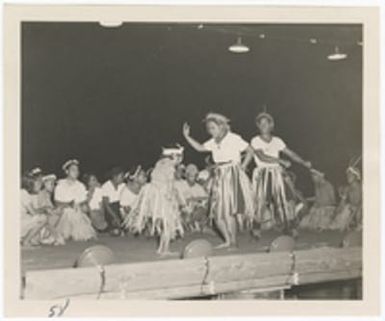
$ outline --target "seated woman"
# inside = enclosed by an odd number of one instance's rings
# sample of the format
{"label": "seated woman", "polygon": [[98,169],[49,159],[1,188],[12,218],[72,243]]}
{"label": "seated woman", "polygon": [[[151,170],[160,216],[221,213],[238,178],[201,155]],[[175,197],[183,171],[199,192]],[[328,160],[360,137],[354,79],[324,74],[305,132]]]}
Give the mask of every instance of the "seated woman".
{"label": "seated woman", "polygon": [[302,219],[300,223],[300,228],[323,231],[321,230],[329,229],[331,222],[334,217],[336,200],[335,199],[335,192],[334,188],[330,182],[326,179],[324,174],[316,170],[312,169],[311,174],[315,189],[315,197],[308,199],[314,202],[309,214]]}
{"label": "seated woman", "polygon": [[38,212],[34,205],[34,197],[41,188],[41,181],[27,174],[23,175],[21,185],[21,243],[23,247],[31,247],[36,246],[40,244],[40,239],[39,235],[42,229],[48,224],[48,220],[47,216],[43,214]]}
{"label": "seated woman", "polygon": [[108,227],[107,223],[105,219],[105,215],[103,206],[102,201],[103,196],[101,187],[97,177],[95,174],[85,174],[83,177],[83,182],[86,186],[87,190],[87,195],[88,213],[92,223],[93,227],[98,231],[102,232]]}
{"label": "seated woman", "polygon": [[87,204],[87,192],[84,184],[78,180],[79,174],[79,162],[76,160],[69,160],[61,167],[66,174],[66,178],[59,180],[54,192],[54,198],[57,205],[61,212],[61,217],[57,225],[57,230],[65,240],[71,239],[75,241],[85,241],[96,238],[96,231],[93,229],[91,221],[86,214],[88,209]]}
{"label": "seated woman", "polygon": [[199,172],[198,168],[193,164],[189,164],[186,168],[185,175],[187,180],[179,181],[176,186],[183,202],[183,211],[185,215],[185,222],[188,229],[192,231],[198,231],[202,232],[207,223],[208,219],[208,194],[201,184],[197,184],[197,179]]}
{"label": "seated woman", "polygon": [[362,196],[361,175],[359,169],[355,167],[349,167],[346,172],[348,185],[342,190],[341,201],[336,212],[336,216],[332,222],[330,228],[334,230],[338,230],[343,231],[348,230],[353,228],[362,229]]}
{"label": "seated woman", "polygon": [[120,206],[121,214],[124,220],[123,226],[127,224],[126,223],[130,214],[138,199],[138,196],[142,188],[147,182],[147,177],[146,173],[141,166],[138,166],[133,169],[129,171],[125,174],[126,184],[123,188],[121,192],[120,199]]}
{"label": "seated woman", "polygon": [[106,219],[108,224],[108,228],[111,235],[115,236],[122,235],[123,231],[121,230],[121,226],[123,221],[120,212],[120,197],[122,190],[125,186],[124,181],[124,172],[122,168],[118,167],[111,168],[109,175],[109,180],[105,182],[102,186],[103,204]]}
{"label": "seated woman", "polygon": [[48,221],[47,226],[41,231],[42,243],[46,244],[61,245],[65,244],[64,240],[58,232],[57,233],[56,227],[60,218],[60,211],[54,206],[53,201],[53,195],[57,178],[55,174],[50,174],[42,177],[43,187],[37,196],[37,207],[39,212],[47,215]]}

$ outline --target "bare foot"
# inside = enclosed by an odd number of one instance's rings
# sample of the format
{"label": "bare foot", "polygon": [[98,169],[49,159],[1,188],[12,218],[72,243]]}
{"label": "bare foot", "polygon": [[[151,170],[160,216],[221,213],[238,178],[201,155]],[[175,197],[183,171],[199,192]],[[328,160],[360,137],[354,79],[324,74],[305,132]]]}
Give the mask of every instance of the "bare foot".
{"label": "bare foot", "polygon": [[229,248],[231,244],[228,242],[224,242],[226,243],[223,243],[215,247],[215,249],[218,249]]}
{"label": "bare foot", "polygon": [[159,252],[159,251],[157,252],[159,256],[164,257],[174,256],[178,256],[179,253],[177,252],[167,251]]}

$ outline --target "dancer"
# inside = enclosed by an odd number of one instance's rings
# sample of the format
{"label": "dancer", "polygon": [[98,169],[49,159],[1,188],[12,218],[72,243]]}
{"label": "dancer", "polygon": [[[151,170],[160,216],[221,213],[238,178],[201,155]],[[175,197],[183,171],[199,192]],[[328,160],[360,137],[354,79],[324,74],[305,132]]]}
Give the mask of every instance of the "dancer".
{"label": "dancer", "polygon": [[268,229],[275,226],[282,228],[287,232],[292,226],[290,220],[285,186],[283,176],[283,170],[291,165],[290,161],[280,158],[280,153],[284,154],[294,161],[309,169],[311,168],[311,163],[304,160],[286,146],[283,140],[276,136],[273,136],[274,122],[273,118],[270,114],[263,112],[256,116],[256,124],[260,134],[254,137],[251,141],[251,146],[244,161],[243,166],[245,169],[253,157],[257,166],[253,173],[253,189],[256,199],[257,206],[256,211],[257,220],[260,224],[262,229]]}
{"label": "dancer", "polygon": [[79,161],[74,159],[66,162],[62,167],[62,168],[66,175],[66,178],[59,180],[54,193],[55,202],[62,212],[61,217],[57,225],[57,230],[65,240],[70,239],[77,241],[85,241],[96,238],[96,233],[93,228],[90,220],[86,214],[87,210],[87,192],[85,186],[78,180],[79,174]]}
{"label": "dancer", "polygon": [[151,173],[151,181],[142,188],[139,194],[136,206],[132,209],[125,222],[125,226],[135,233],[140,233],[147,227],[152,235],[159,235],[159,244],[157,253],[163,256],[175,254],[170,251],[170,242],[178,236],[183,237],[183,230],[181,218],[181,209],[182,201],[175,187],[175,170],[177,165],[180,164],[183,158],[183,147],[179,146],[168,148],[163,148],[161,157],[155,165]]}
{"label": "dancer", "polygon": [[142,188],[147,182],[147,177],[145,172],[140,165],[129,171],[125,174],[126,184],[122,190],[120,197],[120,201],[121,211],[122,216],[125,221],[124,225],[126,225],[126,221],[132,210],[135,206],[138,199],[138,196]]}
{"label": "dancer", "polygon": [[240,166],[241,160],[241,153],[247,150],[249,144],[238,135],[232,132],[229,125],[229,119],[220,114],[214,113],[209,113],[205,119],[206,127],[207,131],[212,138],[202,144],[197,141],[190,136],[190,127],[186,122],[183,127],[183,132],[184,136],[190,145],[198,152],[211,152],[215,165],[213,178],[210,192],[211,198],[209,208],[210,218],[214,220],[216,225],[224,239],[224,243],[217,247],[221,248],[236,247],[237,243],[236,234],[237,227],[236,220],[245,217],[250,221],[254,218],[254,210],[250,182],[247,176]]}
{"label": "dancer", "polygon": [[98,231],[103,232],[107,229],[108,225],[105,218],[105,214],[103,204],[103,192],[101,186],[97,177],[95,174],[85,174],[82,181],[85,185],[87,189],[87,195],[88,213],[92,223],[93,227]]}
{"label": "dancer", "polygon": [[338,230],[343,231],[351,229],[353,226],[360,230],[362,227],[362,194],[361,175],[359,169],[355,167],[351,166],[347,168],[346,174],[348,185],[342,190],[341,201],[338,207],[336,215],[332,223],[330,228],[334,230]]}
{"label": "dancer", "polygon": [[48,223],[48,219],[46,215],[40,213],[35,209],[34,205],[33,194],[37,195],[36,194],[41,188],[41,184],[39,180],[32,176],[28,174],[23,175],[21,185],[21,242],[22,246],[27,248],[37,246],[39,245],[40,241],[38,238],[40,232]]}
{"label": "dancer", "polygon": [[104,183],[102,187],[103,203],[106,219],[108,223],[108,227],[111,235],[114,236],[123,235],[123,231],[121,231],[122,217],[120,213],[120,196],[123,189],[125,185],[124,182],[124,171],[119,167],[113,167],[109,173],[109,180]]}
{"label": "dancer", "polygon": [[314,203],[308,215],[303,218],[300,223],[299,227],[301,228],[321,231],[329,228],[330,224],[334,217],[335,213],[335,192],[334,188],[330,182],[326,179],[324,174],[316,170],[312,169],[311,174],[314,184],[315,190],[315,194],[314,198],[310,198]]}

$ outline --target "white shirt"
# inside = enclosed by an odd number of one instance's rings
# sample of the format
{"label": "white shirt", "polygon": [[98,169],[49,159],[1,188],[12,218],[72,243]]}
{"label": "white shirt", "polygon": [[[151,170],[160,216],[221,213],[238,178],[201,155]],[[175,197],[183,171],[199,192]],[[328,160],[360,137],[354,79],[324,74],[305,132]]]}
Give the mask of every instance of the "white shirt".
{"label": "white shirt", "polygon": [[121,192],[120,199],[120,203],[121,207],[130,207],[132,210],[133,206],[138,198],[138,195],[134,193],[126,186],[125,185]]}
{"label": "white shirt", "polygon": [[84,185],[79,181],[71,181],[66,179],[59,180],[54,192],[54,199],[59,202],[68,203],[74,201],[78,204],[86,201],[87,197],[87,191]]}
{"label": "white shirt", "polygon": [[21,189],[21,214],[22,216],[31,215],[31,214],[29,211],[29,207],[33,206],[32,205],[32,197],[25,189]]}
{"label": "white shirt", "polygon": [[89,206],[91,210],[97,210],[101,208],[103,193],[101,188],[100,187],[96,187],[91,198],[89,202]]}
{"label": "white shirt", "polygon": [[212,156],[215,163],[227,162],[231,162],[240,163],[241,161],[241,153],[246,150],[249,144],[243,140],[241,136],[229,131],[219,144],[212,138],[203,144],[204,148],[212,152]]}
{"label": "white shirt", "polygon": [[[286,148],[286,144],[279,137],[273,136],[269,143],[265,141],[259,136],[255,136],[251,141],[251,145],[254,150],[262,150],[265,155],[277,158],[279,158],[279,156],[280,152],[284,150]],[[257,155],[254,156],[254,157],[257,167],[261,168],[272,167],[276,167],[280,165],[277,163],[271,163],[265,162],[259,159]]]}
{"label": "white shirt", "polygon": [[124,183],[120,184],[117,188],[112,184],[111,180],[109,180],[103,184],[102,189],[102,193],[103,197],[107,197],[109,198],[109,202],[112,203],[119,202],[120,198],[121,192],[125,185]]}

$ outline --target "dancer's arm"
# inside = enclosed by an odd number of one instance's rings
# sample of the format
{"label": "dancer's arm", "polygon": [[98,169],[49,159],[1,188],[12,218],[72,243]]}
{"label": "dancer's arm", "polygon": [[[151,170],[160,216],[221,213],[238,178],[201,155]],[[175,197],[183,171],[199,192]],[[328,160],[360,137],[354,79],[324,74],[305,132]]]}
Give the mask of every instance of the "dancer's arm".
{"label": "dancer's arm", "polygon": [[266,163],[272,163],[279,164],[285,167],[290,167],[290,165],[291,165],[289,161],[271,156],[267,155],[261,150],[254,150],[255,153],[260,160]]}
{"label": "dancer's arm", "polygon": [[246,170],[248,166],[252,160],[253,158],[254,152],[251,146],[249,146],[246,150],[246,155],[243,161],[241,166],[243,170]]}
{"label": "dancer's arm", "polygon": [[281,151],[292,160],[295,162],[300,164],[309,169],[313,168],[312,167],[311,163],[308,161],[303,160],[300,156],[293,151],[286,147],[286,148]]}
{"label": "dancer's arm", "polygon": [[183,134],[188,143],[197,151],[200,152],[208,152],[208,150],[200,143],[194,139],[190,136],[190,126],[186,123],[184,123],[183,128]]}

